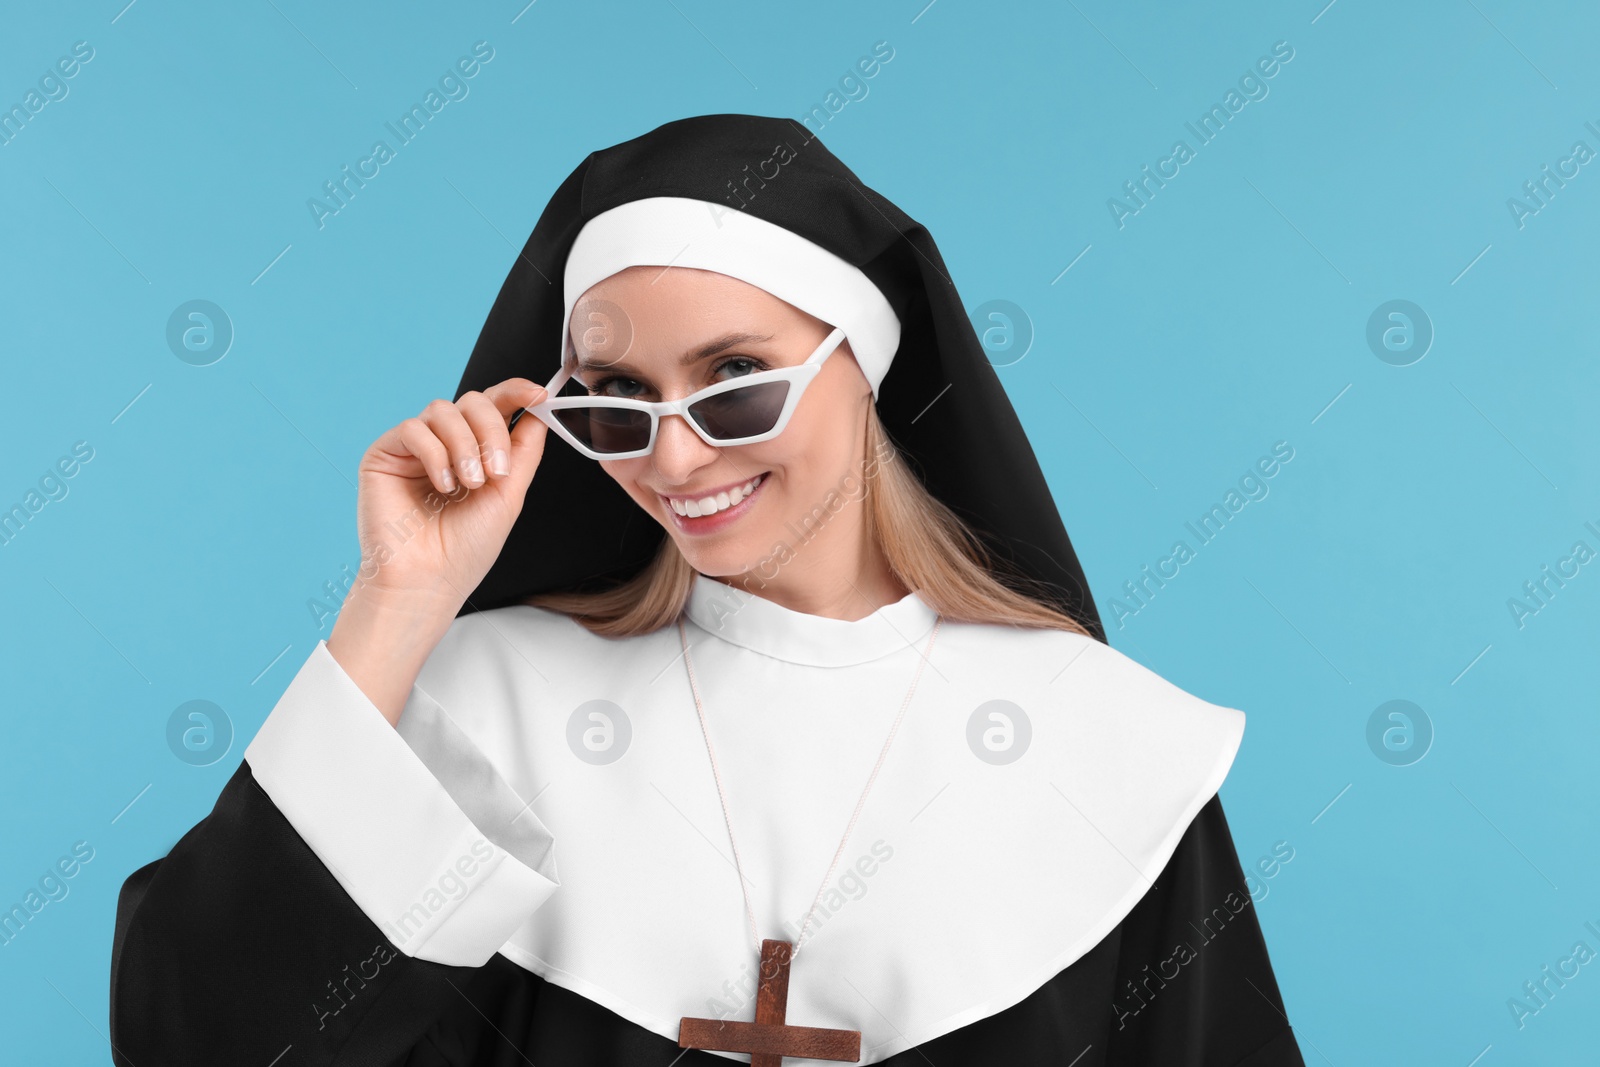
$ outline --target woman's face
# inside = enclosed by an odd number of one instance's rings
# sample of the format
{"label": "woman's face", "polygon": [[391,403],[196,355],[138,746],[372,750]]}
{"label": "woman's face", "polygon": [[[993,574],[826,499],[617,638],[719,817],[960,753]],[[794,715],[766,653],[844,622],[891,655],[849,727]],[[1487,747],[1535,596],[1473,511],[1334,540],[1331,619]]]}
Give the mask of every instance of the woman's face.
{"label": "woman's face", "polygon": [[[871,388],[846,343],[824,361],[780,435],[761,443],[728,447],[708,446],[680,416],[663,417],[652,454],[600,464],[670,535],[692,567],[709,576],[733,577],[753,572],[770,582],[781,563],[793,562],[801,572],[813,570],[823,557],[859,549],[861,533],[860,480]],[[801,364],[831,332],[831,326],[757,287],[725,275],[699,269],[644,266],[621,271],[588,289],[574,309],[571,335],[580,361],[576,376],[597,395],[651,400],[678,399],[711,385],[760,371]],[[830,492],[851,500],[836,512],[828,511]]]}

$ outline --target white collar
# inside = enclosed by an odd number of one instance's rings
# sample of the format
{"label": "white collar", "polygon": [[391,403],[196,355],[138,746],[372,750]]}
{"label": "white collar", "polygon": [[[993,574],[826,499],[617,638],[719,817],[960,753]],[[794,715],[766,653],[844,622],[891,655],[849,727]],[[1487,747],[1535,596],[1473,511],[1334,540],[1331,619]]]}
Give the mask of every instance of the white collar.
{"label": "white collar", "polygon": [[690,620],[707,633],[735,645],[790,663],[827,667],[849,666],[875,660],[913,645],[930,633],[938,613],[914,591],[858,620],[843,620],[800,612],[697,572],[685,610]]}

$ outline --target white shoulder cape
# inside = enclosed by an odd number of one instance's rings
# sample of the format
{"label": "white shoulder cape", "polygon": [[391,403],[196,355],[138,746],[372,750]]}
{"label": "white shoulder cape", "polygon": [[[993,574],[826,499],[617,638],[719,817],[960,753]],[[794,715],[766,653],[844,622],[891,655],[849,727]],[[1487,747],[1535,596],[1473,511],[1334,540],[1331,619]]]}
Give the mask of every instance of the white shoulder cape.
{"label": "white shoulder cape", "polygon": [[[560,613],[514,606],[459,618],[428,662],[396,731],[379,716],[320,643],[245,753],[257,780],[361,907],[407,954],[453,964],[482,964],[495,952],[675,1042],[681,1016],[752,1019],[755,959],[729,841],[675,626],[636,639],[601,639]],[[1244,713],[1200,700],[1105,644],[1072,633],[942,622],[902,725],[793,965],[787,1009],[791,1024],[862,1030],[862,1063],[873,1063],[1018,1003],[1101,941],[1151,888],[1195,814],[1221,787],[1242,738]],[[808,616],[699,576],[685,623],[760,935],[794,941],[927,645],[935,614],[915,593],[857,622]]]}

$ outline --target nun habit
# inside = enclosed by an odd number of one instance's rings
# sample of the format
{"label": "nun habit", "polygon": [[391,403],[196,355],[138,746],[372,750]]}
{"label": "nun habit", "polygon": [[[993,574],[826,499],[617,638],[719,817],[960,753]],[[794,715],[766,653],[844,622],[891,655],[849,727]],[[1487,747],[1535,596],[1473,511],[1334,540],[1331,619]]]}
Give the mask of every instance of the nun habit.
{"label": "nun habit", "polygon": [[[679,626],[624,640],[598,637],[565,615],[520,603],[536,592],[604,589],[640,572],[667,536],[599,466],[552,436],[505,547],[423,669],[396,730],[384,720],[319,641],[263,724],[209,815],[121,887],[111,957],[111,1039],[117,1064],[412,1065],[526,1064],[710,1067],[751,1057],[685,1039],[692,1018],[748,1036],[751,1020],[859,1034],[859,1062],[874,1064],[1279,1067],[1302,1064],[1217,791],[1236,755],[1245,715],[1188,693],[1111,648],[1039,464],[927,231],[858,179],[805,128],[784,119],[718,114],[680,120],[591,155],[558,187],[493,303],[456,395],[518,376],[546,382],[559,370],[574,301],[588,286],[629,263],[697,267],[738,276],[845,330],[890,436],[929,491],[975,528],[1011,583],[1081,622],[1089,635],[943,620],[915,591],[857,621],[812,616],[697,574]],[[786,972],[786,1018],[763,999],[757,940],[801,944]],[[679,634],[689,642],[706,720],[699,721]],[[886,729],[899,729],[859,810]],[[789,1052],[782,1064],[827,1063]]]}

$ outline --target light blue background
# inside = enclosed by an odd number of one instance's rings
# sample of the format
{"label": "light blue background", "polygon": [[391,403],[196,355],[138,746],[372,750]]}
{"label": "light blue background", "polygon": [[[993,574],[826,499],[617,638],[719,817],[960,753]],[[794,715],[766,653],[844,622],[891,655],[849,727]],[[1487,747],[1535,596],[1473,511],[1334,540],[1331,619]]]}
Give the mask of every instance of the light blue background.
{"label": "light blue background", "polygon": [[[1595,322],[1600,165],[1589,164],[1519,229],[1506,202],[1600,123],[1592,6],[1468,0],[1407,4],[976,4],[957,0],[769,6],[688,0],[335,6],[278,0],[219,5],[116,0],[8,10],[0,40],[0,107],[13,104],[80,39],[95,56],[0,152],[5,424],[0,504],[9,509],[80,439],[95,456],[0,554],[4,696],[0,903],[9,905],[79,839],[96,855],[0,955],[0,1031],[16,1062],[106,1063],[107,963],[117,887],[203,815],[320,631],[306,604],[355,557],[352,480],[358,456],[379,431],[452,389],[497,288],[553,189],[586,154],[686,114],[733,111],[800,117],[879,39],[895,56],[821,131],[832,151],[934,233],[969,308],[1006,299],[1026,310],[1031,350],[1000,370],[1040,456],[1118,647],[1195,694],[1249,713],[1245,742],[1222,794],[1246,865],[1286,840],[1295,850],[1258,903],[1268,945],[1308,1063],[1502,1065],[1593,1062],[1600,1024],[1600,963],[1586,966],[1519,1030],[1506,1003],[1600,924],[1596,704],[1600,563],[1590,563],[1519,629],[1506,602],[1580,540],[1600,551]],[[323,229],[305,204],[480,39],[495,58]],[[1122,229],[1106,201],[1157,159],[1278,40],[1294,59]],[[1280,440],[1295,454],[1227,527],[1119,629],[1112,599]],[[219,303],[237,330],[227,357],[206,368],[180,362],[164,341],[168,315],[192,298]],[[164,737],[171,711],[192,698],[216,701],[236,725],[232,749],[207,768],[179,762]],[[1419,303],[1437,332],[1426,358],[1403,368],[1379,360],[1365,342],[1368,315],[1392,298]],[[1418,703],[1436,734],[1420,762],[1392,767],[1367,747],[1367,718],[1391,698]]]}

